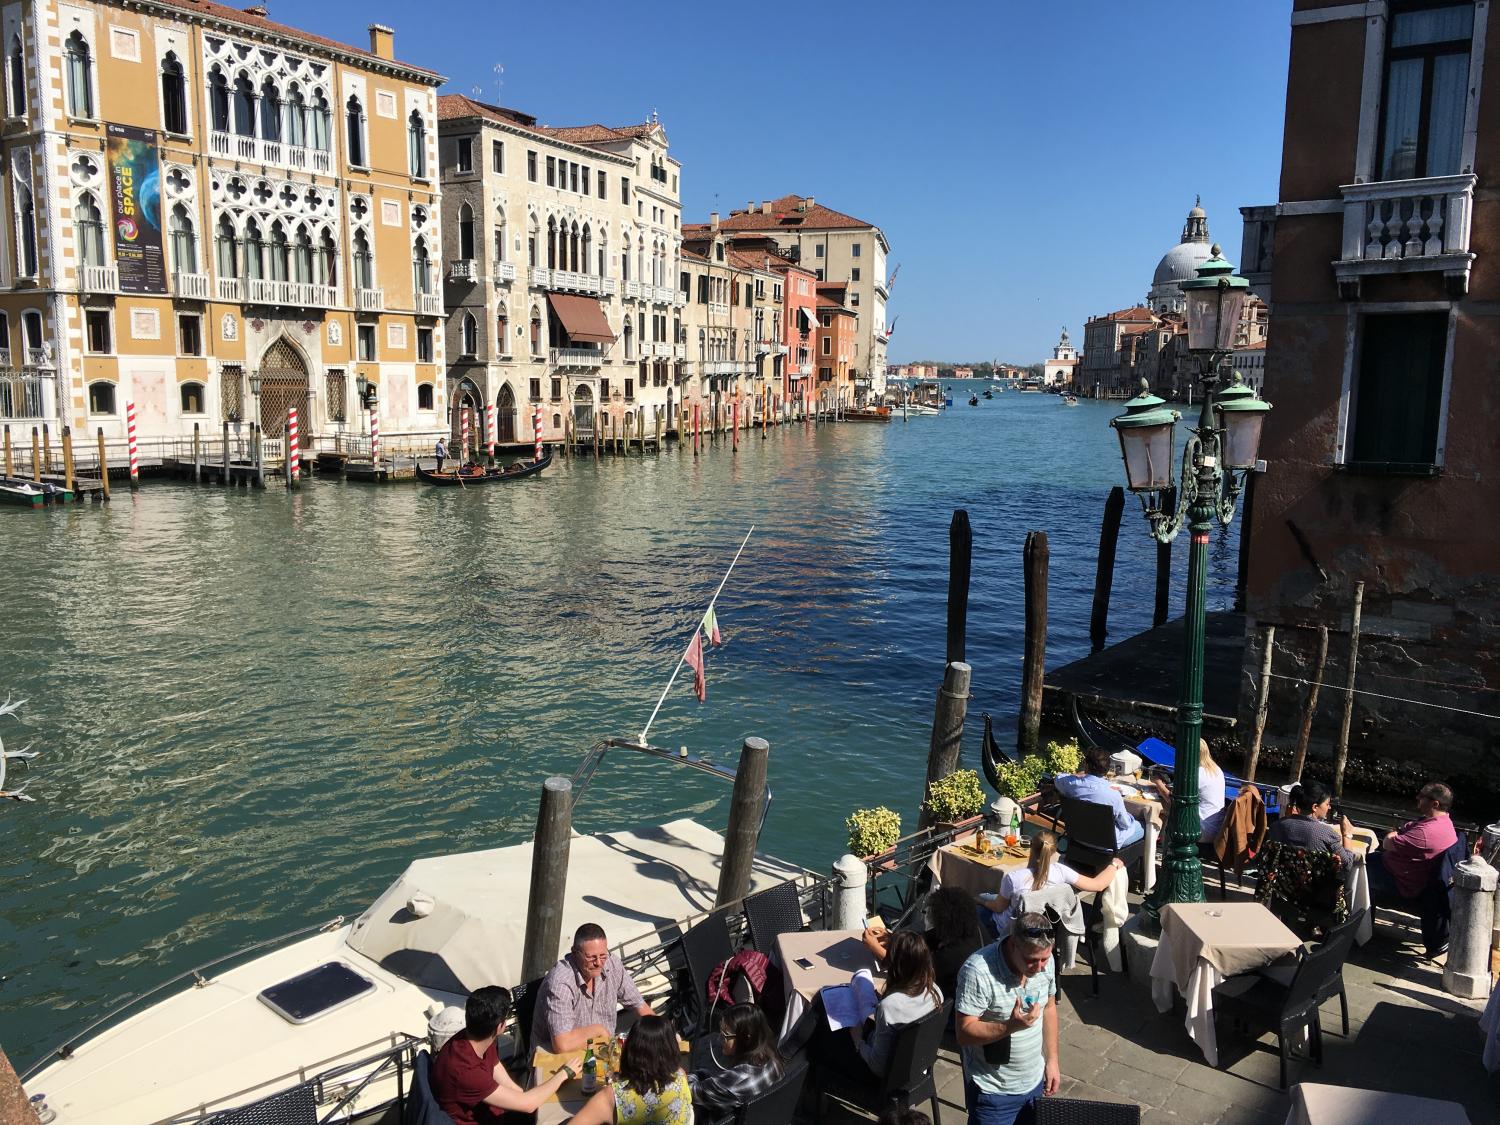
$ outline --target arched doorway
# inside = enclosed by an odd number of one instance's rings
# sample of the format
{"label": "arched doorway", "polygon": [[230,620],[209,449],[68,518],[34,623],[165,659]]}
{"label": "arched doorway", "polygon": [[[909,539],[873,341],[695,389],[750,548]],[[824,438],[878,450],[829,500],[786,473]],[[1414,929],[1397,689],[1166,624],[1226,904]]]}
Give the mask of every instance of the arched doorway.
{"label": "arched doorway", "polygon": [[497,403],[498,421],[497,419],[498,435],[497,440],[502,444],[510,444],[516,442],[516,404],[514,394],[508,382],[502,385]]}
{"label": "arched doorway", "polygon": [[259,368],[259,420],[265,437],[276,439],[284,436],[288,409],[297,408],[299,421],[299,439],[305,447],[312,428],[308,410],[308,372],[306,363],[300,352],[283,336],[271,343],[262,355]]}
{"label": "arched doorway", "polygon": [[573,424],[575,433],[591,434],[594,426],[594,406],[592,390],[588,385],[581,385],[575,392],[573,410]]}
{"label": "arched doorway", "polygon": [[484,399],[476,385],[466,378],[461,380],[454,396],[450,416],[450,442],[456,451],[462,438],[463,419],[466,411],[469,419],[471,448],[477,448],[485,442],[485,422]]}

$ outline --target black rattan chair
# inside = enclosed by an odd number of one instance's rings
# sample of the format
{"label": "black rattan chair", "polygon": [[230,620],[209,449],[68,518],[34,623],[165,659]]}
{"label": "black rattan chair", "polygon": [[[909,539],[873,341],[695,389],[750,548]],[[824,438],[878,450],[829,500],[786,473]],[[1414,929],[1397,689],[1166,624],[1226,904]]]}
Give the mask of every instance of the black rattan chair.
{"label": "black rattan chair", "polygon": [[1043,1097],[1033,1103],[1035,1125],[1139,1125],[1141,1118],[1141,1109],[1138,1104],[1108,1103],[1069,1098]]}
{"label": "black rattan chair", "polygon": [[318,1125],[318,1105],[315,1095],[315,1083],[308,1082],[246,1106],[206,1119],[212,1125]]}
{"label": "black rattan chair", "polygon": [[777,938],[783,933],[800,931],[804,925],[796,881],[787,880],[743,899],[743,909],[748,925],[752,945],[755,950],[770,956],[775,948]]}
{"label": "black rattan chair", "polygon": [[515,1051],[511,1061],[524,1065],[528,1063],[533,1045],[531,1041],[535,1012],[543,978],[519,985],[511,991],[514,1010],[513,1036]]}
{"label": "black rattan chair", "polygon": [[713,1030],[707,1023],[707,1016],[711,1008],[707,992],[710,979],[715,969],[733,958],[734,950],[725,915],[717,911],[708,915],[681,935],[681,942],[687,965],[687,972],[691,993],[690,1003],[686,1007],[686,1031],[690,1039]]}
{"label": "black rattan chair", "polygon": [[430,1077],[431,1057],[425,1049],[417,1053],[413,1066],[413,1077],[412,1088],[406,1099],[401,1125],[453,1125],[452,1118],[440,1108],[432,1091]]}
{"label": "black rattan chair", "polygon": [[[1348,1003],[1342,971],[1343,965],[1352,949],[1357,931],[1367,912],[1362,909],[1352,914],[1346,921],[1330,930],[1323,944],[1344,943],[1344,957],[1339,962],[1335,975],[1324,982],[1318,990],[1315,999],[1319,1008],[1336,995],[1340,1002],[1342,1035],[1347,1038],[1349,1031]],[[1297,969],[1297,965],[1273,965],[1257,970],[1258,974],[1274,981],[1284,987],[1289,987]]]}
{"label": "black rattan chair", "polygon": [[1064,857],[1069,866],[1090,873],[1098,873],[1117,855],[1127,867],[1143,865],[1145,845],[1143,837],[1122,848],[1118,848],[1112,808],[1104,804],[1063,796],[1060,800],[1061,815],[1067,841]]}
{"label": "black rattan chair", "polygon": [[796,1108],[800,1099],[808,1073],[808,1066],[805,1060],[800,1059],[790,1064],[780,1080],[772,1087],[737,1109],[732,1120],[734,1125],[786,1125],[794,1120]]}
{"label": "black rattan chair", "polygon": [[929,1104],[934,1125],[942,1125],[934,1075],[938,1051],[949,1019],[952,1002],[946,1002],[930,1013],[902,1027],[894,1042],[884,1078],[878,1089],[835,1071],[820,1070],[819,1078],[823,1085],[819,1098],[830,1095],[878,1114],[892,1105],[904,1109],[926,1100]]}

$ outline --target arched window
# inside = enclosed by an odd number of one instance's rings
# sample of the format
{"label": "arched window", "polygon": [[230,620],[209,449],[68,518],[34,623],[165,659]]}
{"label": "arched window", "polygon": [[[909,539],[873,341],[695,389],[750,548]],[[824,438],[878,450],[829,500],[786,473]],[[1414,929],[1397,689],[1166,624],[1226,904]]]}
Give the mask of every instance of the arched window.
{"label": "arched window", "polygon": [[23,313],[23,332],[25,339],[25,347],[32,352],[42,352],[44,345],[44,327],[41,312],[34,310],[28,310]]}
{"label": "arched window", "polygon": [[350,165],[358,167],[366,166],[364,135],[364,116],[359,97],[351,95],[346,104],[346,116],[347,158]]}
{"label": "arched window", "polygon": [[300,283],[310,283],[313,279],[313,249],[311,237],[305,225],[299,225],[296,232],[293,260],[293,280]]}
{"label": "arched window", "polygon": [[497,313],[496,324],[495,349],[497,355],[510,355],[510,346],[508,342],[508,313],[503,309]]}
{"label": "arched window", "polygon": [[554,220],[549,217],[547,229],[547,269],[554,269],[559,268],[557,262],[558,255],[557,248],[558,234]]}
{"label": "arched window", "polygon": [[315,150],[321,152],[330,152],[331,144],[330,112],[327,100],[322,91],[317,91],[308,110],[309,135],[308,144]]}
{"label": "arched window", "polygon": [[252,138],[255,134],[255,94],[249,78],[242,72],[236,78],[234,86],[234,130],[237,135]]}
{"label": "arched window", "polygon": [[221,132],[228,132],[230,128],[230,100],[227,80],[222,72],[216,66],[209,75],[209,86],[212,129]]}
{"label": "arched window", "polygon": [[328,229],[324,229],[320,235],[315,260],[315,280],[319,285],[332,286],[338,285],[337,274],[338,255],[333,235]]}
{"label": "arched window", "polygon": [[508,231],[503,217],[494,230],[494,259],[497,263],[507,261],[506,235]]}
{"label": "arched window", "polygon": [[18,33],[13,35],[8,49],[9,85],[9,115],[18,118],[26,115],[25,56],[21,37]]}
{"label": "arched window", "polygon": [[181,413],[195,415],[205,413],[205,389],[204,384],[196,382],[186,382],[180,385],[180,393]]}
{"label": "arched window", "polygon": [[585,224],[582,230],[581,239],[581,270],[587,274],[591,266],[592,237],[589,225]]}
{"label": "arched window", "polygon": [[475,259],[475,229],[473,211],[471,206],[466,202],[459,207],[458,229],[459,233],[459,259],[466,261]]}
{"label": "arched window", "polygon": [[269,267],[270,279],[276,281],[286,281],[289,275],[289,246],[287,236],[281,222],[273,223],[271,234],[271,249]]}
{"label": "arched window", "polygon": [[74,31],[68,38],[66,44],[66,82],[68,113],[79,118],[92,118],[94,114],[92,87],[92,58],[89,46],[80,31]]}
{"label": "arched window", "polygon": [[282,140],[282,103],[279,88],[271,78],[266,78],[261,85],[260,98],[260,135],[264,140],[276,142]]}
{"label": "arched window", "polygon": [[21,275],[25,277],[36,277],[38,269],[37,237],[34,200],[31,188],[23,183],[16,186],[20,227],[19,263]]}
{"label": "arched window", "polygon": [[629,359],[634,358],[634,352],[633,348],[634,340],[633,329],[628,319],[624,326],[624,358]]}
{"label": "arched window", "polygon": [[413,254],[413,277],[414,291],[419,294],[427,295],[431,293],[431,281],[430,260],[425,239],[419,236],[415,242]]}
{"label": "arched window", "polygon": [[246,221],[245,256],[245,274],[248,279],[259,280],[265,277],[264,243],[258,223],[253,218]]}
{"label": "arched window", "polygon": [[114,415],[116,411],[115,383],[107,381],[97,381],[89,384],[88,391],[89,413],[96,415]]}
{"label": "arched window", "polygon": [[368,236],[362,231],[357,231],[354,236],[353,245],[354,281],[358,289],[373,289],[373,261]]}
{"label": "arched window", "polygon": [[554,431],[562,429],[562,419],[560,413],[554,413],[552,416],[552,426]]}
{"label": "arched window", "polygon": [[471,313],[465,312],[463,318],[461,326],[461,342],[462,354],[469,357],[476,356],[478,351],[478,335],[477,320]]}
{"label": "arched window", "polygon": [[415,178],[425,178],[427,170],[426,135],[425,123],[419,110],[413,110],[409,118],[408,130],[409,172]]}
{"label": "arched window", "polygon": [[216,264],[218,275],[222,278],[239,278],[239,251],[238,242],[233,224],[228,215],[221,215],[217,223],[215,232]]}
{"label": "arched window", "polygon": [[196,273],[196,240],[193,222],[184,205],[178,204],[173,207],[169,220],[169,236],[173,271],[180,273]]}
{"label": "arched window", "polygon": [[293,84],[285,104],[283,116],[284,124],[283,135],[289,144],[300,147],[306,146],[306,109],[304,99],[299,87]]}
{"label": "arched window", "polygon": [[699,359],[700,363],[706,361],[706,334],[704,330],[700,328],[699,337]]}
{"label": "arched window", "polygon": [[630,255],[628,243],[622,248],[621,259],[621,280],[628,282],[631,276],[630,267]]}
{"label": "arched window", "polygon": [[76,236],[80,260],[85,266],[101,266],[105,264],[103,240],[103,225],[101,213],[92,194],[86,192],[79,197],[74,213]]}
{"label": "arched window", "polygon": [[187,106],[184,71],[174,52],[169,51],[163,59],[161,71],[161,88],[163,123],[165,130],[170,133],[183,134],[188,133]]}
{"label": "arched window", "polygon": [[435,409],[434,401],[435,401],[434,387],[433,383],[422,383],[417,386],[417,410],[430,411]]}
{"label": "arched window", "polygon": [[532,355],[540,355],[542,351],[542,341],[541,320],[538,310],[533,308],[530,321],[530,346]]}

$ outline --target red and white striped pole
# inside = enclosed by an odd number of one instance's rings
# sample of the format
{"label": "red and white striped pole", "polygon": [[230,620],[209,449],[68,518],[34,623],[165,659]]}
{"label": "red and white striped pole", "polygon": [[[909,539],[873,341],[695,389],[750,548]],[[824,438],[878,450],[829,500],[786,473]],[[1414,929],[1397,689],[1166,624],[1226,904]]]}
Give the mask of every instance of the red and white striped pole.
{"label": "red and white striped pole", "polygon": [[542,431],[542,409],[538,404],[534,409],[533,415],[534,427],[534,461],[540,462],[543,454]]}
{"label": "red and white striped pole", "polygon": [[300,477],[300,451],[297,407],[290,407],[287,413],[287,472],[288,488],[296,488]]}
{"label": "red and white striped pole", "polygon": [[379,417],[378,406],[372,405],[369,410],[370,416],[370,424],[372,467],[378,475],[380,456],[379,450],[380,442]]}
{"label": "red and white striped pole", "polygon": [[130,487],[132,491],[137,491],[139,487],[139,456],[138,447],[136,406],[133,401],[127,401],[127,429]]}
{"label": "red and white striped pole", "polygon": [[495,405],[491,403],[486,405],[486,436],[488,459],[492,464],[495,458],[496,438],[496,422]]}
{"label": "red and white striped pole", "polygon": [[470,408],[466,406],[461,408],[461,436],[459,461],[461,466],[469,460],[470,432]]}

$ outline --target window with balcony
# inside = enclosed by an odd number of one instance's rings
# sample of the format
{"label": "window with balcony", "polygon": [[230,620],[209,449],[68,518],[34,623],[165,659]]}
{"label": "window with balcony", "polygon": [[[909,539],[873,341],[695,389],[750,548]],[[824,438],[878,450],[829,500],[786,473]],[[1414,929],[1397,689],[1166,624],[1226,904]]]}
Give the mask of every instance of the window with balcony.
{"label": "window with balcony", "polygon": [[235,78],[233,106],[234,132],[240,137],[253,137],[255,133],[255,112],[256,100],[254,90],[247,75],[242,72]]}
{"label": "window with balcony", "polygon": [[310,233],[305,225],[299,225],[294,240],[292,263],[292,280],[304,284],[312,282],[314,278],[314,258],[313,245]]}
{"label": "window with balcony", "polygon": [[414,178],[421,179],[427,176],[426,128],[421,112],[414,109],[408,119],[408,159],[410,175]]}
{"label": "window with balcony", "polygon": [[371,324],[359,324],[356,329],[357,337],[357,359],[363,362],[374,362],[377,358],[376,326]]}
{"label": "window with balcony", "polygon": [[26,116],[26,96],[25,59],[22,39],[19,32],[12,36],[7,55],[8,79],[8,112],[11,117],[20,118]]}
{"label": "window with balcony", "polygon": [[468,137],[456,139],[455,168],[458,173],[464,174],[473,172],[473,139]]}
{"label": "window with balcony", "polygon": [[111,416],[116,414],[116,388],[115,383],[101,380],[90,383],[88,387],[88,403],[89,413],[93,415],[107,415]]}
{"label": "window with balcony", "polygon": [[72,117],[92,119],[95,115],[92,81],[93,60],[90,47],[80,31],[74,30],[66,40],[65,79],[68,112]]}
{"label": "window with balcony", "polygon": [[246,229],[244,261],[245,275],[250,280],[262,280],[265,276],[265,246],[259,226],[254,218],[246,220]]}
{"label": "window with balcony", "polygon": [[169,51],[163,58],[160,75],[163,125],[165,131],[181,135],[188,133],[188,121],[185,77],[183,68],[175,53]]}
{"label": "window with balcony", "polygon": [[434,363],[434,333],[432,327],[420,326],[416,332],[416,341],[417,361],[421,363]]}
{"label": "window with balcony", "polygon": [[1353,467],[1365,466],[1414,471],[1430,470],[1437,462],[1449,314],[1442,312],[1366,315],[1362,319],[1357,374],[1353,390],[1352,419],[1345,460]]}
{"label": "window with balcony", "polygon": [[494,139],[491,145],[491,162],[492,172],[496,174],[505,174],[505,149],[502,140]]}
{"label": "window with balcony", "polygon": [[184,205],[176,204],[169,217],[169,238],[173,271],[180,273],[196,273],[197,258],[196,253],[196,238],[193,222]]}
{"label": "window with balcony", "polygon": [[85,312],[86,342],[87,351],[94,354],[107,354],[111,352],[112,334],[111,313],[104,309],[90,309]]}
{"label": "window with balcony", "polygon": [[475,225],[473,209],[466,201],[460,206],[458,216],[459,251],[458,258],[464,261],[471,261],[476,258],[475,235]]}
{"label": "window with balcony", "polygon": [[307,145],[307,107],[300,87],[293,83],[283,107],[283,135],[289,144],[301,148]]}
{"label": "window with balcony", "polygon": [[346,130],[347,160],[351,166],[364,168],[367,164],[365,146],[365,117],[360,100],[357,96],[351,95],[346,104]]}
{"label": "window with balcony", "polygon": [[262,83],[260,91],[259,110],[259,134],[262,139],[269,142],[279,142],[282,138],[282,102],[280,90],[275,81],[268,77]]}
{"label": "window with balcony", "polygon": [[27,310],[22,314],[23,334],[25,346],[28,352],[35,353],[44,351],[45,345],[45,335],[43,318],[40,312],[35,310]]}
{"label": "window with balcony", "polygon": [[196,314],[181,314],[177,317],[180,354],[186,356],[198,356],[202,354],[202,343],[201,318]]}
{"label": "window with balcony", "polygon": [[215,236],[215,258],[218,277],[231,279],[239,277],[239,248],[233,224],[228,215],[221,215],[216,225]]}
{"label": "window with balcony", "polygon": [[197,382],[186,382],[180,385],[179,391],[181,412],[186,415],[200,415],[205,413],[205,407],[206,397],[204,384]]}
{"label": "window with balcony", "polygon": [[1474,16],[1473,3],[1442,5],[1408,3],[1391,13],[1385,64],[1379,178],[1384,181],[1455,174],[1460,171]]}
{"label": "window with balcony", "polygon": [[425,238],[419,236],[415,241],[413,256],[413,280],[414,292],[420,295],[428,295],[432,292],[431,265]]}
{"label": "window with balcony", "polygon": [[331,109],[322,92],[317,92],[306,111],[308,127],[308,142],[311,148],[319,152],[326,153],[331,152]]}
{"label": "window with balcony", "polygon": [[373,260],[368,237],[364,231],[356,231],[353,240],[353,263],[355,284],[357,288],[367,290],[374,289]]}
{"label": "window with balcony", "polygon": [[79,197],[74,213],[75,233],[80,260],[84,266],[101,267],[105,265],[102,215],[91,193],[85,192]]}

